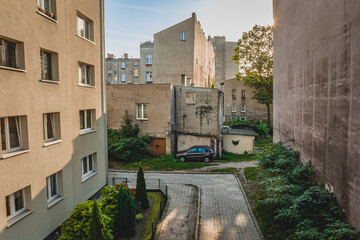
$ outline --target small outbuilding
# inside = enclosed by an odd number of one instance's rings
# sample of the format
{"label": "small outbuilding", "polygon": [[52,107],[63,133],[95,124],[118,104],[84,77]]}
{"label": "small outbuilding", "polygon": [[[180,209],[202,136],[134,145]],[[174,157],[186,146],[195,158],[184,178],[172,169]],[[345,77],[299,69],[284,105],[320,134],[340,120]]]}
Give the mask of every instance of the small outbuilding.
{"label": "small outbuilding", "polygon": [[254,152],[255,142],[255,137],[259,135],[253,130],[251,129],[241,129],[223,128],[222,130],[223,146],[223,150],[227,152],[239,154],[245,154],[245,152],[253,153]]}

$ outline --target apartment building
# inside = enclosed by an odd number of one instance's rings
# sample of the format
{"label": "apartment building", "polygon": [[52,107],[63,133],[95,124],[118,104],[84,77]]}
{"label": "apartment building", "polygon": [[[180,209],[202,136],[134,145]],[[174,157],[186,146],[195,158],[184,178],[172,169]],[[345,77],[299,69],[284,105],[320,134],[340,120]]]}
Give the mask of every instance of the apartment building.
{"label": "apartment building", "polygon": [[106,150],[106,138],[104,64],[103,0],[72,0],[68,1],[50,0],[8,1],[0,0],[1,9],[0,20],[1,24],[0,33],[0,144],[0,240],[43,239],[66,220],[75,205],[88,199],[106,184],[107,161]]}
{"label": "apartment building", "polygon": [[153,83],[154,65],[153,56],[154,58],[154,43],[150,41],[146,41],[146,42],[140,44],[140,79],[139,83],[143,84],[145,83],[150,84],[148,83]]}
{"label": "apartment building", "polygon": [[274,5],[274,141],[288,142],[295,149],[300,150],[300,158],[303,163],[310,162],[316,170],[316,181],[323,183],[336,197],[346,217],[347,221],[360,230],[360,144],[359,138],[360,124],[360,83],[359,79],[360,67],[360,5],[358,1],[327,0],[309,1],[283,1],[275,0]]}
{"label": "apartment building", "polygon": [[127,53],[123,53],[125,54],[120,58],[116,58],[113,54],[108,54],[106,60],[105,68],[106,76],[106,84],[118,84],[139,83],[140,69],[140,58],[129,58]]}

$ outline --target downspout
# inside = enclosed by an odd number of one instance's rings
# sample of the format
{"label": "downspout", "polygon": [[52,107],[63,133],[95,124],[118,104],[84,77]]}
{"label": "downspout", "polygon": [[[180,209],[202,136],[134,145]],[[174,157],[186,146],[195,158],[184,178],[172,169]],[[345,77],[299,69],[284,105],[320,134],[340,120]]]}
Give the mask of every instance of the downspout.
{"label": "downspout", "polygon": [[223,156],[222,155],[222,144],[223,142],[222,135],[221,131],[223,126],[223,117],[224,99],[224,83],[220,83],[221,87],[221,89],[219,93],[219,157]]}

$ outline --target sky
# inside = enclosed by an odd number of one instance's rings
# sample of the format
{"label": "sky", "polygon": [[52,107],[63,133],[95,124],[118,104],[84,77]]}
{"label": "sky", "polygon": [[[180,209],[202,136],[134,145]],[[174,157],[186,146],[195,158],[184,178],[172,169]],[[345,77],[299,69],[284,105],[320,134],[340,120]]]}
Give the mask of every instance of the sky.
{"label": "sky", "polygon": [[261,25],[273,25],[272,4],[272,0],[151,0],[105,0],[105,45],[106,53],[112,53],[119,57],[125,53],[129,53],[129,57],[138,58],[140,54],[140,42],[153,41],[153,35],[158,32],[191,17],[192,12],[196,12],[198,20],[201,24],[206,36],[225,36],[227,41],[236,41],[241,37],[242,33],[251,30],[252,26],[256,24]]}

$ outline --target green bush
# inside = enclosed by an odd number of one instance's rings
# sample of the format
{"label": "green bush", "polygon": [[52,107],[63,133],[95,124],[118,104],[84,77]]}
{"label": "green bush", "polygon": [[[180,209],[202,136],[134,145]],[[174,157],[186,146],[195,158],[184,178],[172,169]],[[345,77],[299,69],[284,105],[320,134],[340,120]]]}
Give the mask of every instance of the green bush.
{"label": "green bush", "polygon": [[137,173],[137,177],[136,190],[135,197],[136,201],[141,203],[141,208],[145,210],[149,208],[149,201],[147,193],[146,184],[144,176],[143,167],[142,169],[141,162]]}
{"label": "green bush", "polygon": [[101,216],[101,211],[99,207],[96,199],[93,200],[92,211],[92,216],[90,220],[89,227],[89,240],[104,240],[105,238],[105,225],[103,220]]}
{"label": "green bush", "polygon": [[250,122],[243,120],[242,120],[239,118],[235,119],[237,120],[229,120],[224,122],[224,125],[226,125],[230,127],[241,124],[246,125],[253,126],[255,130],[258,134],[262,136],[264,135],[268,135],[270,133],[270,129],[266,124],[261,121],[254,122]]}
{"label": "green bush", "polygon": [[272,144],[274,145],[265,147],[259,158],[259,163],[261,170],[259,174],[261,180],[259,184],[258,195],[258,203],[255,210],[257,216],[265,239],[278,240],[289,239],[317,239],[321,240],[330,239],[356,240],[359,239],[359,235],[352,226],[341,222],[342,217],[342,213],[334,196],[326,189],[317,185],[314,180],[314,175],[315,171],[310,164],[303,165],[298,160],[299,153],[288,149],[281,144]]}
{"label": "green bush", "polygon": [[136,221],[138,222],[142,220],[143,219],[143,215],[141,213],[137,213],[139,214],[136,214]]}

